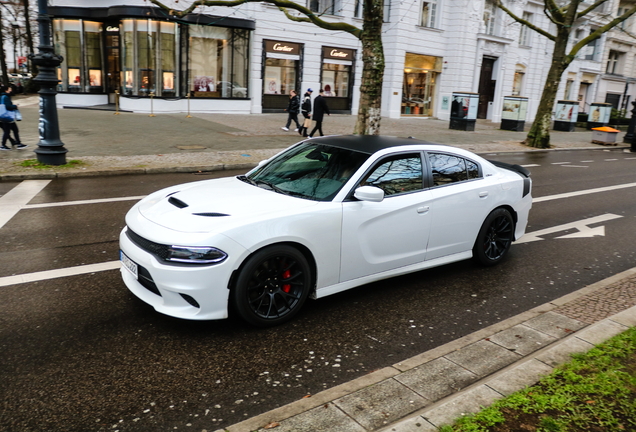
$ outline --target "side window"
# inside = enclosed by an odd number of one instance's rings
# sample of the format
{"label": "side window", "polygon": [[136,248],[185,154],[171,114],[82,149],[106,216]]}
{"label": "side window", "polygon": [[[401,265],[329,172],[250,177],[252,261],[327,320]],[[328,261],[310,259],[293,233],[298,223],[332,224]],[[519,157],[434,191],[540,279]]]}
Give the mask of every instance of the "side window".
{"label": "side window", "polygon": [[394,195],[416,191],[422,189],[422,163],[420,154],[404,154],[381,160],[362,181],[360,185],[376,186],[384,190],[386,196]]}
{"label": "side window", "polygon": [[456,156],[439,153],[429,153],[428,156],[432,172],[434,186],[438,186],[479,178],[479,166],[474,162]]}

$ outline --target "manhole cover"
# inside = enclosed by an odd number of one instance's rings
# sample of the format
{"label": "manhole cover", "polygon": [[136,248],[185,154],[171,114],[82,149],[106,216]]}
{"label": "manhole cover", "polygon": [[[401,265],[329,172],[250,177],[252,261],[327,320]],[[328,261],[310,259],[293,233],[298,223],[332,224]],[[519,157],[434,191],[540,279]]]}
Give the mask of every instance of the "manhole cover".
{"label": "manhole cover", "polygon": [[188,146],[177,146],[178,149],[185,150],[192,150],[201,149],[205,149],[206,147],[198,145],[190,145]]}

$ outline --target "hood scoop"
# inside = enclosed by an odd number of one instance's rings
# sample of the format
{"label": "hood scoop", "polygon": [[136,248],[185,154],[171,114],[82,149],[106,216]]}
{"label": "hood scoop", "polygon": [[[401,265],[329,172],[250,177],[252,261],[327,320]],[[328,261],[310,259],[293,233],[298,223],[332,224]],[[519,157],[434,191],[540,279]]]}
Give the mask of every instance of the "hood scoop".
{"label": "hood scoop", "polygon": [[182,208],[188,207],[188,204],[187,204],[181,200],[172,196],[168,199],[168,201],[169,203],[181,209]]}
{"label": "hood scoop", "polygon": [[196,216],[213,217],[218,217],[231,216],[228,214],[223,213],[207,212],[203,212],[199,213],[194,213],[192,214]]}

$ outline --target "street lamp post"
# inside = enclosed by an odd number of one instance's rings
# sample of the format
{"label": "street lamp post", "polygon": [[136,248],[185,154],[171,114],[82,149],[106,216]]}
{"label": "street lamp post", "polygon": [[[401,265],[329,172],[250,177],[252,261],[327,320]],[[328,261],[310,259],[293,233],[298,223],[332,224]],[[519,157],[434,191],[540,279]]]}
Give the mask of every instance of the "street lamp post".
{"label": "street lamp post", "polygon": [[37,55],[30,54],[29,57],[33,64],[38,66],[39,73],[34,80],[40,85],[39,95],[40,96],[39,138],[38,148],[34,150],[40,163],[51,165],[62,165],[66,163],[66,155],[68,151],[60,139],[56,102],[55,97],[57,93],[56,88],[58,84],[56,69],[64,59],[55,54],[51,39],[51,21],[48,15],[48,9],[47,0],[38,0],[38,20],[40,39]]}

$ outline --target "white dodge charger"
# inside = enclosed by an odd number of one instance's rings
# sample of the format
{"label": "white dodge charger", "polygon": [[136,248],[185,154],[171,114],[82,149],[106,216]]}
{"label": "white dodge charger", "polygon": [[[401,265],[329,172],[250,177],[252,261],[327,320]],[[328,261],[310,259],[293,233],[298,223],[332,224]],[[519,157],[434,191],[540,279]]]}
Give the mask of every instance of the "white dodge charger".
{"label": "white dodge charger", "polygon": [[530,173],[521,166],[489,161],[468,151],[411,138],[371,136],[329,136],[302,141],[264,162],[245,175],[187,183],[158,191],[141,200],[129,211],[120,241],[123,282],[135,295],[161,313],[180,318],[202,320],[227,318],[233,312],[255,326],[278,325],[296,315],[308,297],[315,299],[378,280],[474,257],[484,265],[494,265],[502,260],[513,242],[524,234],[532,202]]}

